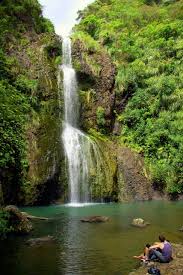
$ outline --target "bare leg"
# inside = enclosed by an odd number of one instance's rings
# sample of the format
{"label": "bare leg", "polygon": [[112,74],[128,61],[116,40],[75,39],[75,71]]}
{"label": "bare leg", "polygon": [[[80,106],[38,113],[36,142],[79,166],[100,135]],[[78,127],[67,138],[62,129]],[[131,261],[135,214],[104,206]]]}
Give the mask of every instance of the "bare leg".
{"label": "bare leg", "polygon": [[133,256],[133,258],[140,259],[140,260],[145,258],[145,256],[143,254],[138,256]]}
{"label": "bare leg", "polygon": [[148,260],[149,256],[149,248],[145,247],[144,251],[145,259]]}
{"label": "bare leg", "polygon": [[138,256],[134,256],[132,257],[140,260],[148,260],[149,252],[149,248],[147,247],[144,248],[144,253]]}

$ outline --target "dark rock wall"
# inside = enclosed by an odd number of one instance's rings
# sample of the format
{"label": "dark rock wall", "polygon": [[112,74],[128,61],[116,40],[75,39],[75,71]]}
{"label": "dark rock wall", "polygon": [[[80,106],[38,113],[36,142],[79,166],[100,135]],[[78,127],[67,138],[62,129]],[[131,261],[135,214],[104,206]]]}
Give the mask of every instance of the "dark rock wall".
{"label": "dark rock wall", "polygon": [[[114,85],[115,81],[115,66],[111,62],[109,55],[103,49],[91,50],[86,48],[82,40],[77,39],[73,41],[73,53],[74,64],[80,64],[79,67],[75,66],[77,73],[80,92],[81,100],[81,127],[86,131],[91,128],[94,128],[98,130],[102,127],[105,132],[108,133],[110,132],[113,126],[113,120],[114,116],[113,112],[115,99]],[[98,108],[102,108],[104,117],[104,121],[101,126],[99,121],[97,123],[97,112]]]}

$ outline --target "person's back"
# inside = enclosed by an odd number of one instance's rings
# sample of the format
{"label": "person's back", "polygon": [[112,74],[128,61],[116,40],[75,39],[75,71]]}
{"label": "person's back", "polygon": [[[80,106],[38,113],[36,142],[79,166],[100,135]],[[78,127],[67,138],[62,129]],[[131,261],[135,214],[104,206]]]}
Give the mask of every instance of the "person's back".
{"label": "person's back", "polygon": [[[152,260],[157,259],[161,261],[159,262],[168,263],[172,258],[172,247],[170,243],[168,242],[164,236],[160,235],[159,237],[160,243],[157,243],[149,248],[150,252],[150,260]],[[161,252],[159,250],[160,248]]]}
{"label": "person's back", "polygon": [[166,241],[164,242],[164,246],[162,250],[162,254],[167,260],[167,261],[171,260],[172,256],[172,247],[170,243]]}

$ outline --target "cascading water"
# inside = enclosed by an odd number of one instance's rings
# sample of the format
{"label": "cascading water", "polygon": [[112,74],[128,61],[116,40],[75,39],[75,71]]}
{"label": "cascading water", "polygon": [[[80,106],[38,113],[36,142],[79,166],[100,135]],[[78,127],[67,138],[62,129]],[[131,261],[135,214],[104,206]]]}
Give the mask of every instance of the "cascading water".
{"label": "cascading water", "polygon": [[[63,66],[62,64],[63,78],[64,94],[65,114],[64,129],[62,135],[63,144],[68,163],[69,181],[69,190],[70,198],[69,196],[70,203],[74,204],[84,202],[90,202],[91,194],[89,190],[89,182],[92,176],[99,180],[97,177],[99,173],[102,173],[102,163],[103,161],[99,149],[93,140],[92,140],[86,135],[78,129],[79,111],[79,102],[77,90],[77,86],[76,75],[75,71],[72,67],[71,48],[71,42],[70,38],[64,38],[63,41]],[[107,180],[110,180],[109,176],[106,176]]]}

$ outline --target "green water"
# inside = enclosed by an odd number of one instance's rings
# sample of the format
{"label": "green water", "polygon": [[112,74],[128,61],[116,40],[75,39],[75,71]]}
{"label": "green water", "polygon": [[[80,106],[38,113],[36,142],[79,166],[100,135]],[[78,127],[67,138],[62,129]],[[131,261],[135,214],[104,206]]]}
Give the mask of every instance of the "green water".
{"label": "green water", "polygon": [[[34,215],[49,217],[49,221],[38,221],[34,223],[35,228],[30,236],[13,238],[9,240],[0,243],[1,275],[55,275],[62,274],[66,275],[99,274],[106,275],[110,274],[121,275],[125,275],[138,266],[138,262],[131,257],[134,255],[138,255],[141,251],[145,243],[151,243],[157,240],[157,237],[160,233],[165,235],[169,241],[183,243],[183,234],[177,230],[183,225],[183,202],[137,202],[139,203],[117,204],[101,204],[82,207],[57,206],[26,208],[24,210]],[[54,236],[57,240],[53,243],[45,244],[41,246],[28,246],[25,241],[30,238],[44,236],[48,234]],[[110,222],[99,224],[89,224],[80,222],[80,218],[88,215],[105,215],[110,217]],[[130,225],[132,219],[140,217],[150,222],[151,225],[143,229],[135,228]]]}

